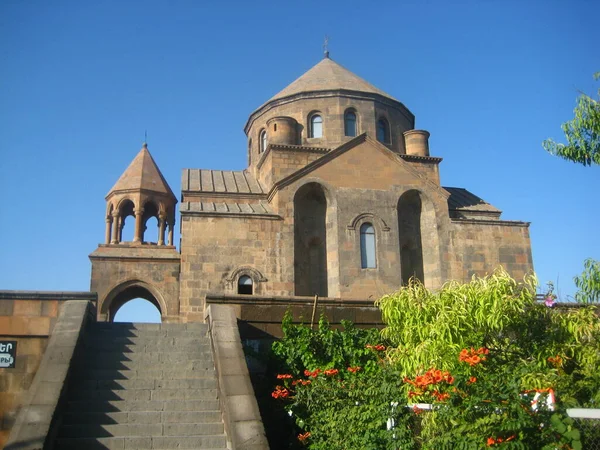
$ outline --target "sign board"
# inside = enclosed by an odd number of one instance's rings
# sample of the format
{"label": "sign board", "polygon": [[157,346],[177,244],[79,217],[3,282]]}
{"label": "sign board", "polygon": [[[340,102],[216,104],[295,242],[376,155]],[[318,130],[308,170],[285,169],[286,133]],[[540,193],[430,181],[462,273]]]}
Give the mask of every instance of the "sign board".
{"label": "sign board", "polygon": [[10,341],[0,340],[0,368],[14,368],[15,366],[17,346],[17,341]]}

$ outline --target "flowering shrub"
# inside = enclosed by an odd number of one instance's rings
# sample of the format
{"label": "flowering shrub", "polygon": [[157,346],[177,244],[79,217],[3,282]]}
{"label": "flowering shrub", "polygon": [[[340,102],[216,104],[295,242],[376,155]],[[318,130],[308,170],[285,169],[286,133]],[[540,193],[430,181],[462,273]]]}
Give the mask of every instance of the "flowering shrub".
{"label": "flowering shrub", "polygon": [[[272,396],[288,410],[297,425],[297,444],[314,449],[458,449],[503,448],[582,449],[581,437],[572,420],[565,415],[565,407],[596,406],[600,401],[600,322],[593,309],[586,307],[564,312],[535,302],[536,281],[531,276],[519,284],[501,270],[492,275],[463,284],[450,282],[434,293],[414,280],[408,286],[378,301],[386,327],[380,334],[377,330],[358,330],[346,322],[344,330],[333,330],[323,318],[316,331],[301,325],[292,325],[289,316],[284,323],[284,338],[272,346],[279,364],[279,376],[272,375],[275,386]],[[431,409],[425,412],[415,404],[430,403]]]}

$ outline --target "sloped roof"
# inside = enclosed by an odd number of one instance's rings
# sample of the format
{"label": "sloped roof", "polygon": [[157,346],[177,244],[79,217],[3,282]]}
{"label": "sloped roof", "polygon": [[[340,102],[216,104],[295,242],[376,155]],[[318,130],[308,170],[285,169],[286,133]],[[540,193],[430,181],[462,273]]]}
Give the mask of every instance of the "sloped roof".
{"label": "sloped roof", "polygon": [[261,186],[251,173],[247,171],[229,171],[198,169],[184,169],[182,176],[182,190],[189,192],[222,193],[251,194],[263,194],[264,192]]}
{"label": "sloped roof", "polygon": [[267,103],[282,98],[304,92],[336,90],[345,90],[365,92],[374,94],[378,94],[396,101],[393,97],[377,88],[368,82],[327,57],[326,57],[297,79],[269,100]]}
{"label": "sloped roof", "polygon": [[226,216],[242,215],[265,216],[276,216],[267,201],[256,201],[254,202],[235,202],[231,203],[227,202],[183,202],[180,209],[182,214],[228,215]]}
{"label": "sloped roof", "polygon": [[449,187],[443,187],[446,191],[450,193],[450,197],[448,199],[448,205],[450,210],[463,211],[475,211],[495,213],[500,214],[501,210],[486,202],[478,196],[463,188]]}
{"label": "sloped roof", "polygon": [[120,191],[145,190],[175,197],[147,148],[145,142],[142,148],[109,192],[109,194]]}

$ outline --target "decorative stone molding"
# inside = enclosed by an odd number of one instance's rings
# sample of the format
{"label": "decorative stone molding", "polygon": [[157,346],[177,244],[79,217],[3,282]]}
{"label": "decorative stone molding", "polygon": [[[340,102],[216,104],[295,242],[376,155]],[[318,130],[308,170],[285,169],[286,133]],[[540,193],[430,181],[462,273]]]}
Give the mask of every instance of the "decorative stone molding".
{"label": "decorative stone molding", "polygon": [[225,280],[229,287],[235,287],[238,279],[242,276],[246,275],[250,277],[255,285],[260,282],[264,282],[269,281],[261,272],[254,268],[250,266],[240,266],[232,271],[229,276]]}
{"label": "decorative stone molding", "polygon": [[355,230],[358,225],[368,221],[372,222],[376,221],[380,223],[381,229],[382,231],[389,232],[390,228],[383,219],[376,215],[372,213],[362,213],[355,217],[349,225],[347,225],[347,229],[351,230]]}

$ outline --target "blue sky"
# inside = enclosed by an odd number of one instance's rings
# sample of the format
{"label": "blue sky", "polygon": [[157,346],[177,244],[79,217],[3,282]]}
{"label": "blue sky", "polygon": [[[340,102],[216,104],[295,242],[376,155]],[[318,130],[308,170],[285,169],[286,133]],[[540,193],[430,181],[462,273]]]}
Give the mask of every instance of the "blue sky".
{"label": "blue sky", "polygon": [[563,297],[574,294],[573,276],[581,272],[585,257],[600,258],[599,207],[600,167],[586,168],[549,156],[540,146],[545,137],[562,138],[560,124],[571,118],[578,91],[593,93],[598,88],[591,75],[600,69],[599,1],[441,1],[319,2],[84,1],[2,0],[0,6],[0,187],[5,199],[0,218],[0,234],[4,240],[0,254],[0,289],[89,290],[90,266],[87,256],[104,237],[105,195],[136,154],[148,130],[148,147],[174,191],[179,192],[182,167],[242,170],[246,164],[246,139],[242,129],[250,112],[321,60],[323,36],[330,35],[331,58],[404,103],[416,116],[416,127],[431,131],[431,154],[445,158],[440,168],[443,185],[465,187],[504,211],[504,219],[530,221],[535,270],[541,281],[554,281]]}

